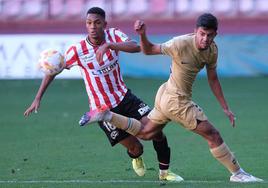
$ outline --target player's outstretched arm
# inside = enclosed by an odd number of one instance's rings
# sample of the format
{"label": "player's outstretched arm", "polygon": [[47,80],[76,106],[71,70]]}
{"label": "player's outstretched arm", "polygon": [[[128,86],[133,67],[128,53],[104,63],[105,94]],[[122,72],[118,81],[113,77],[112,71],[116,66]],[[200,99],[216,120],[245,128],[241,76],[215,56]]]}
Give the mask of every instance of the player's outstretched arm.
{"label": "player's outstretched arm", "polygon": [[217,75],[216,68],[211,69],[207,68],[207,72],[208,80],[210,87],[220,104],[223,109],[224,112],[228,117],[230,121],[232,126],[234,127],[235,125],[235,116],[231,110],[230,110],[226,101],[224,97],[224,95]]}
{"label": "player's outstretched arm", "polygon": [[140,43],[142,52],[147,55],[152,55],[161,54],[161,48],[159,44],[154,44],[149,41],[146,34],[146,26],[144,22],[140,20],[136,20],[136,22],[134,24],[134,29],[140,37]]}
{"label": "player's outstretched arm", "polygon": [[35,98],[32,103],[26,110],[24,113],[24,116],[28,116],[33,112],[37,113],[37,112],[39,108],[42,97],[45,92],[47,88],[54,79],[56,75],[45,75],[40,86],[38,91],[35,97]]}

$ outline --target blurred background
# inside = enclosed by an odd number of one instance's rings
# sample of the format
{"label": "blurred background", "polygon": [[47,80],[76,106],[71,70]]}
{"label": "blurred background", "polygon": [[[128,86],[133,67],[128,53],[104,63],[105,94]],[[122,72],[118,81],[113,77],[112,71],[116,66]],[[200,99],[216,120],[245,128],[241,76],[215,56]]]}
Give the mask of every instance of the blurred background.
{"label": "blurred background", "polygon": [[[145,147],[144,157],[147,168],[147,175],[141,178],[136,176],[132,170],[130,160],[125,150],[118,146],[112,149],[107,139],[97,126],[78,127],[78,121],[82,114],[88,110],[88,100],[79,70],[65,70],[57,77],[67,79],[58,79],[50,86],[43,99],[38,113],[26,118],[22,115],[31,103],[40,84],[43,75],[37,68],[38,55],[43,49],[52,48],[63,52],[72,44],[78,42],[87,36],[85,25],[86,12],[90,7],[98,6],[106,10],[108,27],[117,27],[135,40],[139,40],[133,29],[135,19],[145,20],[150,40],[156,43],[162,43],[177,35],[193,32],[196,18],[204,12],[211,12],[217,16],[220,24],[216,40],[219,50],[218,71],[226,99],[237,117],[236,128],[232,129],[227,118],[209,88],[203,71],[193,86],[193,99],[204,109],[210,120],[217,127],[245,170],[266,181],[260,184],[242,185],[228,183],[229,173],[209,155],[206,142],[201,138],[173,123],[164,129],[172,149],[172,161],[171,170],[185,178],[185,183],[180,184],[180,187],[224,188],[229,187],[268,187],[268,152],[267,148],[268,138],[267,100],[268,86],[268,0],[0,0],[0,141],[0,187],[28,188],[37,187],[92,187],[96,188],[113,187],[152,187],[160,185],[151,181],[157,180],[158,169],[156,157],[151,142],[143,142]],[[124,80],[133,92],[152,107],[157,89],[168,78],[171,59],[165,56],[146,56],[140,53],[136,54],[120,53],[120,62]],[[175,188],[175,184],[159,184]]]}
{"label": "blurred background", "polygon": [[[268,74],[268,0],[0,0],[0,79],[33,78],[39,78],[43,75],[37,70],[36,66],[39,52],[47,48],[53,48],[64,52],[70,44],[81,40],[86,36],[85,21],[86,13],[89,8],[94,6],[98,6],[104,9],[107,14],[108,26],[118,28],[137,41],[138,39],[133,30],[133,24],[136,19],[142,19],[146,21],[150,38],[153,42],[160,43],[170,39],[176,35],[194,32],[195,20],[201,13],[208,12],[215,14],[218,18],[220,23],[219,28],[219,34],[216,39],[219,50],[219,60],[218,71],[221,76],[256,76]],[[127,54],[121,53],[121,64],[124,75],[135,77],[167,77],[169,73],[169,68],[170,58],[159,56],[148,57],[141,54]],[[77,70],[64,72],[59,77],[68,78],[79,78],[80,74]],[[204,75],[203,71],[200,76]]]}

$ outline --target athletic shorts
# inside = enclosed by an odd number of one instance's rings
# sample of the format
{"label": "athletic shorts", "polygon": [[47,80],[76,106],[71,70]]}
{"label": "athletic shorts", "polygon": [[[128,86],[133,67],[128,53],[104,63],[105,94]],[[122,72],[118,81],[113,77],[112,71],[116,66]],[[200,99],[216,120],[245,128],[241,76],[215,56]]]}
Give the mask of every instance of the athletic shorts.
{"label": "athletic shorts", "polygon": [[149,113],[148,118],[153,122],[160,125],[168,123],[169,121],[173,121],[180,124],[187,129],[192,130],[196,128],[197,126],[197,120],[202,121],[208,120],[202,109],[189,98],[190,97],[182,96],[178,95],[168,91],[166,88],[166,83],[162,84],[164,85],[161,85],[157,93],[155,100],[155,105],[152,111]]}
{"label": "athletic shorts", "polygon": [[[133,94],[132,94],[130,89],[129,88],[125,96],[118,106],[110,110],[115,113],[116,113],[139,120],[143,117],[148,115],[151,109],[150,110],[149,106]],[[105,133],[112,146],[116,145],[116,144],[131,135],[121,129],[116,128],[115,126],[108,122],[99,122],[99,125],[101,128]]]}

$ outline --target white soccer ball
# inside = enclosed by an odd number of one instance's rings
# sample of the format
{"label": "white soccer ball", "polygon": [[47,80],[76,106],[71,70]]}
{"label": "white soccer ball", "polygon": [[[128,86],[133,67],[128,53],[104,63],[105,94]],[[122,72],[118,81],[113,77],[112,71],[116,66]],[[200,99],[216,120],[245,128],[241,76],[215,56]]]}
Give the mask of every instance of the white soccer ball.
{"label": "white soccer ball", "polygon": [[38,61],[38,65],[39,69],[47,75],[54,75],[60,73],[64,68],[65,64],[64,57],[59,51],[52,49],[46,49],[40,53],[40,56]]}

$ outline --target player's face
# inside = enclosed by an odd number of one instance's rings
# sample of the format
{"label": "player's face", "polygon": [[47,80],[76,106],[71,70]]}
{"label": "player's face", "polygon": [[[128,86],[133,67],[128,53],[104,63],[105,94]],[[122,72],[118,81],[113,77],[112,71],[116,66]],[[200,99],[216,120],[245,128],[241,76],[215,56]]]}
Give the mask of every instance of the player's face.
{"label": "player's face", "polygon": [[89,36],[89,38],[95,40],[102,39],[104,35],[104,30],[107,24],[104,18],[97,14],[88,14],[86,20],[86,26]]}
{"label": "player's face", "polygon": [[198,27],[197,29],[196,27],[195,34],[196,34],[195,41],[196,45],[199,50],[205,50],[210,46],[214,39],[217,34],[217,32],[213,29],[206,29],[202,27]]}

